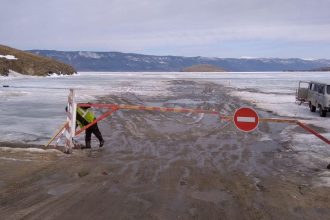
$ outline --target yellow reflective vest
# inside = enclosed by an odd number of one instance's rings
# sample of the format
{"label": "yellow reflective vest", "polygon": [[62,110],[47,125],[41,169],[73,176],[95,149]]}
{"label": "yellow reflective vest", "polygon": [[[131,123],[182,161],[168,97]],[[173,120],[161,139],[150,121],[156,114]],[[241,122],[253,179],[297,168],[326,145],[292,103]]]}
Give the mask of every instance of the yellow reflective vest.
{"label": "yellow reflective vest", "polygon": [[86,122],[90,123],[94,121],[95,119],[95,115],[90,111],[86,109],[87,110],[80,108],[82,107],[77,107],[77,114],[78,114],[86,121],[85,123],[78,120],[77,121],[78,124],[81,128],[87,125]]}

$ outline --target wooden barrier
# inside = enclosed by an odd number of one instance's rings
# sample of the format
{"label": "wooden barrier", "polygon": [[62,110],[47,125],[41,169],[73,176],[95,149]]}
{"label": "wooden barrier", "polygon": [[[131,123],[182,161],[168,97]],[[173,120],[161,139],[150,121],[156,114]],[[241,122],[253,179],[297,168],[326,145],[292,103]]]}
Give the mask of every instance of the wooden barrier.
{"label": "wooden barrier", "polygon": [[[213,115],[218,116],[220,120],[233,121],[233,116],[223,115],[220,114],[219,111],[213,110],[196,109],[178,108],[157,107],[136,105],[110,104],[102,104],[82,103],[76,104],[75,99],[75,94],[73,89],[70,89],[70,93],[68,98],[67,115],[67,122],[63,126],[52,138],[47,144],[47,146],[57,137],[59,133],[65,129],[64,133],[66,138],[65,143],[65,150],[69,152],[74,147],[73,138],[81,133],[98,122],[104,119],[119,110],[156,111],[164,112],[187,113],[201,113]],[[85,107],[104,108],[109,110],[103,114],[91,123],[85,126],[77,131],[75,130],[76,124],[76,114],[77,106],[81,107]],[[321,140],[330,145],[330,141],[325,137],[313,129],[309,127],[305,124],[296,119],[286,118],[259,118],[259,122],[282,123],[295,124],[317,137]]]}
{"label": "wooden barrier", "polygon": [[[83,107],[107,108],[114,109],[111,113],[104,117],[96,121],[99,121],[105,118],[109,115],[116,111],[121,109],[124,110],[135,110],[158,111],[165,112],[188,113],[201,113],[215,115],[219,116],[220,120],[232,121],[234,116],[221,115],[218,111],[214,110],[193,109],[179,108],[154,107],[146,106],[131,105],[113,104],[97,104],[85,103],[81,103],[77,105]],[[330,141],[319,133],[301,122],[295,119],[277,118],[259,118],[259,122],[282,123],[292,124],[296,124],[317,137],[326,143],[330,145]],[[87,125],[81,130],[76,133],[76,135],[80,134],[82,131],[91,126]],[[93,122],[92,125],[96,123],[97,122]]]}

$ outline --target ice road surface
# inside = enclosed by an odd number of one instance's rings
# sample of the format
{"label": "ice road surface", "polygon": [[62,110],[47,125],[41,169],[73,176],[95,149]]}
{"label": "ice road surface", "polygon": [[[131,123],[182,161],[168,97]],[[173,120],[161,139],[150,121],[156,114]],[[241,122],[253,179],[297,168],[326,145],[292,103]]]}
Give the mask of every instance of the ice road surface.
{"label": "ice road surface", "polygon": [[[135,73],[127,72],[120,73],[94,72],[87,72],[72,76],[50,77],[0,77],[0,125],[0,141],[14,141],[44,144],[61,125],[65,120],[64,109],[66,105],[69,87],[77,90],[78,102],[90,101],[99,96],[105,96],[111,94],[131,93],[139,95],[154,96],[168,95],[172,92],[167,89],[169,80],[183,79],[190,80],[201,80],[224,85],[233,88],[232,94],[253,103],[258,107],[272,112],[280,116],[292,116],[305,119],[314,119],[310,123],[323,128],[326,132],[325,136],[329,137],[329,118],[320,118],[317,113],[311,113],[306,105],[300,106],[296,104],[294,94],[299,80],[330,81],[330,74],[326,72],[277,72],[257,73],[253,72],[239,73],[145,73],[139,72]],[[318,144],[319,140],[314,138],[311,144]],[[301,135],[294,138],[305,140]],[[2,87],[6,84],[10,87]]]}

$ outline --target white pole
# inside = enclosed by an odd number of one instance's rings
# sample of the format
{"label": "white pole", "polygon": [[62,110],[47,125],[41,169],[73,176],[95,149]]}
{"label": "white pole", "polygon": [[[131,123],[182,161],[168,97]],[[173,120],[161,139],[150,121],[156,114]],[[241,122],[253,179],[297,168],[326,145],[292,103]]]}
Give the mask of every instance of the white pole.
{"label": "white pole", "polygon": [[71,127],[71,135],[73,139],[75,137],[76,127],[76,116],[77,106],[75,98],[75,91],[72,89],[71,88],[72,92],[72,111],[71,113],[72,117],[71,124],[72,122]]}
{"label": "white pole", "polygon": [[65,137],[66,137],[65,146],[65,152],[69,154],[74,146],[73,141],[73,137],[75,136],[75,132],[76,114],[76,108],[75,97],[75,93],[73,89],[70,89],[70,92],[68,97],[67,114],[67,121],[69,125],[67,129]]}

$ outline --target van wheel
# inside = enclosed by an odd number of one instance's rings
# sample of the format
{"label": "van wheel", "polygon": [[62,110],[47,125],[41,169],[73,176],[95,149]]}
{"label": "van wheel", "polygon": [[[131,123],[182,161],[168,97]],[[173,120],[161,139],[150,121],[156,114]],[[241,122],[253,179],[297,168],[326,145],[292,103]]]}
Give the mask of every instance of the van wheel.
{"label": "van wheel", "polygon": [[319,110],[320,117],[326,117],[327,112],[328,111],[324,110],[320,105]]}
{"label": "van wheel", "polygon": [[310,103],[312,102],[309,102],[309,107],[311,112],[315,112],[316,110],[316,106],[314,106]]}

